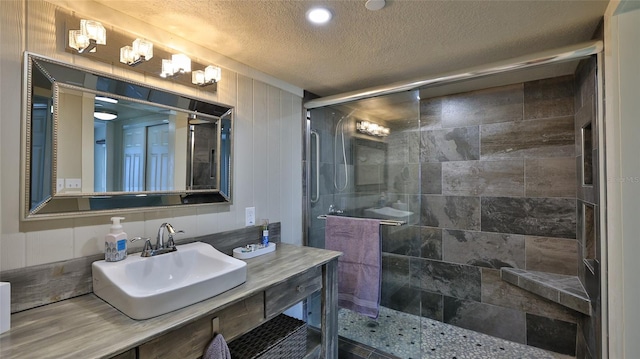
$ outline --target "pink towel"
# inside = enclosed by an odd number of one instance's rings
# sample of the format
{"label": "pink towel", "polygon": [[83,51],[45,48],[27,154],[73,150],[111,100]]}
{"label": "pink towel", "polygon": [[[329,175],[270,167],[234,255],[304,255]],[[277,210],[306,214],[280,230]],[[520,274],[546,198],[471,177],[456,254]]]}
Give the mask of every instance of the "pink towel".
{"label": "pink towel", "polygon": [[333,216],[327,216],[325,232],[325,248],[343,252],[338,261],[338,303],[340,307],[349,309],[373,318],[377,318],[379,313],[381,278],[380,220]]}
{"label": "pink towel", "polygon": [[207,347],[203,356],[202,359],[231,359],[231,355],[227,344],[222,334],[216,334],[210,343]]}

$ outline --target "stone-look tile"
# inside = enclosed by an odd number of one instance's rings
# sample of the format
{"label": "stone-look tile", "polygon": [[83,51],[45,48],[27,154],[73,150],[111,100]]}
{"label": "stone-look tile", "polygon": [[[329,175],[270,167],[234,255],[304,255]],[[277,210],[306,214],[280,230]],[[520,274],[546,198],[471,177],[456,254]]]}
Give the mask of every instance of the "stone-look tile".
{"label": "stone-look tile", "polygon": [[581,298],[578,298],[574,295],[577,293],[571,293],[560,291],[559,294],[559,303],[565,306],[570,308],[574,308],[582,313],[591,313],[591,303]]}
{"label": "stone-look tile", "polygon": [[396,255],[384,253],[382,255],[382,292],[386,293],[389,296],[400,288],[410,283],[411,278],[410,263],[410,257]]}
{"label": "stone-look tile", "polygon": [[480,197],[438,196],[424,195],[422,197],[421,224],[426,226],[442,228],[480,230]]}
{"label": "stone-look tile", "polygon": [[[590,269],[585,269],[584,279],[580,281],[583,285],[587,295],[591,302],[594,312],[596,308],[600,303],[601,279],[602,274],[601,272],[600,263],[596,261],[592,261],[593,273]],[[587,266],[583,264],[584,268]]]}
{"label": "stone-look tile", "polygon": [[[577,182],[577,198],[590,203],[594,203],[594,204],[599,202],[599,180],[596,175],[593,179],[594,184],[590,185],[585,185],[583,182],[582,160],[582,156],[578,156],[576,159],[576,168],[578,169],[576,174]],[[594,161],[594,173],[599,173],[599,165],[598,161]],[[594,150],[594,158],[597,158],[597,154],[598,150]]]}
{"label": "stone-look tile", "polygon": [[[510,268],[501,268],[501,275],[511,271],[517,277],[517,281],[513,281],[513,276],[502,276],[502,279],[519,287],[550,300],[587,315],[591,315],[588,297],[583,286],[578,277],[551,273],[532,271],[528,271]],[[561,296],[565,299],[561,300]]]}
{"label": "stone-look tile", "polygon": [[470,231],[454,230],[443,230],[442,241],[443,239],[443,260],[447,262],[451,262],[498,269],[502,267],[506,267],[525,268],[525,247],[524,236],[520,235],[490,233]]}
{"label": "stone-look tile", "polygon": [[559,300],[559,290],[556,288],[544,285],[541,285],[541,281],[532,280],[531,278],[523,277],[518,278],[518,286],[526,290],[536,294],[542,297],[553,301],[557,303]]}
{"label": "stone-look tile", "polygon": [[576,69],[574,86],[575,90],[575,103],[574,107],[576,112],[590,99],[595,98],[596,88],[596,58],[590,58],[581,61]]}
{"label": "stone-look tile", "polygon": [[560,198],[519,198],[497,197],[482,197],[481,214],[482,231],[531,235],[551,237],[576,238],[576,200]]}
{"label": "stone-look tile", "polygon": [[420,164],[387,164],[387,175],[389,183],[389,192],[393,192],[401,194],[419,194],[421,190],[420,175]]}
{"label": "stone-look tile", "polygon": [[525,121],[482,125],[480,133],[480,149],[481,159],[530,158],[563,157],[575,156],[575,145],[574,122],[573,116],[532,121]]}
{"label": "stone-look tile", "polygon": [[576,344],[577,324],[546,318],[531,314],[526,314],[526,327],[527,339],[526,344],[559,353],[569,355],[575,355],[576,351]]}
{"label": "stone-look tile", "polygon": [[442,229],[438,228],[428,227],[421,227],[420,234],[421,244],[420,257],[428,259],[442,260]]}
{"label": "stone-look tile", "polygon": [[517,310],[470,301],[466,301],[445,296],[444,301],[444,322],[449,324],[487,334],[500,338],[520,343],[525,343],[526,338],[525,327],[525,313]]}
{"label": "stone-look tile", "polygon": [[482,270],[482,302],[484,303],[496,305],[542,316],[574,323],[578,320],[575,311],[570,309],[513,285],[506,281],[501,279],[499,270],[484,268]]}
{"label": "stone-look tile", "polygon": [[441,321],[443,318],[442,309],[443,311],[442,295],[421,290],[412,286],[406,285],[399,289],[389,296],[382,296],[381,301],[381,305],[386,307],[406,313]]}
{"label": "stone-look tile", "polygon": [[578,241],[571,239],[564,239],[544,237],[528,236],[525,239],[526,269],[530,270],[569,275],[578,276]]}
{"label": "stone-look tile", "polygon": [[503,280],[514,285],[518,285],[519,281],[519,277],[516,271],[501,271],[500,275],[502,280]]}
{"label": "stone-look tile", "polygon": [[480,156],[480,144],[479,129],[477,125],[470,127],[466,127],[441,130],[429,130],[421,132],[420,153],[420,162],[438,162],[468,160],[477,160]]}
{"label": "stone-look tile", "polygon": [[415,164],[420,162],[420,131],[403,131],[401,132],[393,132],[386,138],[387,148],[387,157],[386,164]]}
{"label": "stone-look tile", "polygon": [[565,76],[528,82],[524,84],[524,119],[538,119],[574,115],[574,79],[573,75]]}
{"label": "stone-look tile", "polygon": [[576,174],[575,157],[566,157],[562,158],[525,159],[525,184],[526,182],[525,193],[526,197],[568,197],[572,198],[576,196]]}
{"label": "stone-look tile", "polygon": [[596,110],[595,99],[591,98],[586,102],[582,108],[576,109],[575,119],[576,145],[576,155],[580,155],[583,153],[584,143],[582,136],[582,129],[591,124],[592,135],[590,139],[592,148],[597,148],[598,128],[596,118]]}
{"label": "stone-look tile", "polygon": [[442,194],[442,163],[433,163],[425,162],[420,164],[420,171],[421,179],[420,190],[422,194]]}
{"label": "stone-look tile", "polygon": [[[334,170],[334,164],[322,163],[320,165],[320,186],[319,191],[320,195],[332,194],[335,190],[333,186]],[[312,191],[315,191],[316,180],[312,177],[311,183],[312,187]],[[312,176],[315,175],[315,168],[312,168]]]}
{"label": "stone-look tile", "polygon": [[602,338],[602,325],[601,304],[599,300],[594,302],[596,304],[593,310],[594,315],[588,317],[584,315],[578,323],[578,330],[585,338],[588,350],[592,357],[597,358],[601,356],[598,354],[602,352],[602,347],[600,338]]}
{"label": "stone-look tile", "polygon": [[442,128],[469,126],[490,123],[506,122],[522,120],[523,116],[523,83],[518,84],[487,89],[444,97],[442,99]]}
{"label": "stone-look tile", "polygon": [[381,226],[382,236],[382,251],[385,252],[409,256],[420,256],[421,246],[421,228],[417,226],[409,225],[403,226]]}
{"label": "stone-look tile", "polygon": [[412,285],[418,285],[421,289],[457,298],[481,301],[481,274],[480,269],[476,267],[417,258],[411,258],[411,281]]}
{"label": "stone-look tile", "polygon": [[578,331],[576,349],[576,359],[592,359],[592,357],[589,352],[589,350],[587,346],[586,340],[584,336],[581,332],[580,325],[578,325]]}
{"label": "stone-look tile", "polygon": [[421,212],[421,224],[426,226],[444,228],[457,229],[480,230],[480,197],[448,196],[438,196],[422,195]]}
{"label": "stone-look tile", "polygon": [[431,98],[425,99],[420,101],[420,127],[422,131],[426,130],[441,129],[442,105],[442,97],[435,98]]}
{"label": "stone-look tile", "polygon": [[584,225],[579,229],[584,237],[583,245],[584,247],[584,258],[589,259],[596,259],[596,249],[599,245],[597,239],[596,219],[598,215],[598,207],[590,204],[582,202],[581,208],[582,212],[581,224]]}
{"label": "stone-look tile", "polygon": [[419,298],[422,291],[418,288],[407,285],[397,288],[393,291],[390,291],[383,285],[380,304],[385,307],[407,313],[417,315],[419,315],[419,308],[420,302]]}
{"label": "stone-look tile", "polygon": [[447,195],[476,196],[523,196],[525,184],[523,159],[515,160],[487,161],[466,161],[446,162],[442,163],[442,194]]}
{"label": "stone-look tile", "polygon": [[443,321],[443,300],[444,296],[437,294],[425,291],[421,291],[420,296],[421,303],[420,308],[420,316],[432,319],[434,320]]}

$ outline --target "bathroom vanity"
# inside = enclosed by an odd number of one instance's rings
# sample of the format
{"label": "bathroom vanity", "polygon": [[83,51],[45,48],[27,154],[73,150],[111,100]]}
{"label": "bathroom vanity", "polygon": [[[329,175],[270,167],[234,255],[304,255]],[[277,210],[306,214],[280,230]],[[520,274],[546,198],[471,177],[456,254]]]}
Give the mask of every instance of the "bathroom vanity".
{"label": "bathroom vanity", "polygon": [[29,357],[42,358],[199,358],[212,338],[214,331],[220,332],[228,342],[259,326],[315,292],[321,291],[322,304],[322,326],[319,345],[308,345],[308,357],[337,358],[337,262],[340,252],[279,243],[277,251],[247,260],[247,281],[239,286],[214,297],[160,316],[144,320],[133,320],[91,293],[13,314],[11,318],[11,330],[0,335],[0,357],[4,359]]}

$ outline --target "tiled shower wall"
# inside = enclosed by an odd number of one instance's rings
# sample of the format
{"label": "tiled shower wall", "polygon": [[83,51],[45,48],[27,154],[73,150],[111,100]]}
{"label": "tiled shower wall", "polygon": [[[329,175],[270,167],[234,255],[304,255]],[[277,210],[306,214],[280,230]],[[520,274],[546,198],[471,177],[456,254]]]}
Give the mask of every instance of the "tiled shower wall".
{"label": "tiled shower wall", "polygon": [[577,315],[572,311],[500,280],[499,268],[504,266],[578,276],[579,244],[577,239],[576,162],[576,144],[574,113],[574,76],[565,76],[443,97],[421,100],[419,124],[395,126],[389,139],[389,189],[391,198],[407,198],[414,213],[419,214],[410,225],[395,228],[383,227],[383,281],[382,304],[394,309],[427,317],[502,338],[567,354],[576,354]]}
{"label": "tiled shower wall", "polygon": [[576,72],[575,116],[576,152],[576,166],[578,170],[576,174],[576,180],[578,184],[577,199],[578,226],[577,235],[579,246],[579,277],[588,294],[591,301],[593,315],[589,317],[583,315],[578,322],[578,343],[576,357],[580,359],[598,358],[601,351],[602,325],[602,317],[600,288],[601,278],[600,261],[601,263],[599,220],[600,203],[599,196],[598,125],[596,113],[597,92],[596,87],[596,60],[592,58],[581,63]]}

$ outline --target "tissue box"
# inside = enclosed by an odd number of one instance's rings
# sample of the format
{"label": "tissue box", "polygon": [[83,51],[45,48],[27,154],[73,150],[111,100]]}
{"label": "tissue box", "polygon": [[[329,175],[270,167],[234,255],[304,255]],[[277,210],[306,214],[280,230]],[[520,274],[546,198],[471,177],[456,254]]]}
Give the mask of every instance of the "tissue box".
{"label": "tissue box", "polygon": [[0,282],[0,333],[4,333],[10,329],[11,308],[10,303],[11,299],[10,292],[10,282]]}

